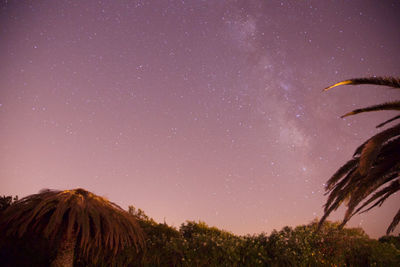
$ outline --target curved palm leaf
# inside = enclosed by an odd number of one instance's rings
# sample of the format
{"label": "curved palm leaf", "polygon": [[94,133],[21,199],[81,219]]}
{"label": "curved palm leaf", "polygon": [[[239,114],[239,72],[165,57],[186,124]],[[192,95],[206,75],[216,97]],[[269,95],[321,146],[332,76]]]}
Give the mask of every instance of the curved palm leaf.
{"label": "curved palm leaf", "polygon": [[400,119],[400,115],[398,115],[394,117],[376,126],[376,128],[379,128],[395,120]]}
{"label": "curved palm leaf", "polygon": [[400,110],[400,101],[393,101],[395,102],[390,102],[376,105],[358,109],[354,110],[343,115],[340,117],[343,118],[349,116],[354,115],[365,112],[377,111],[386,110]]}
{"label": "curved palm leaf", "polygon": [[389,233],[393,231],[400,221],[400,208],[399,210],[395,216],[393,220],[389,226],[387,230],[387,233]]}
{"label": "curved palm leaf", "polygon": [[[400,184],[398,180],[395,180],[388,186],[377,192],[369,199],[365,202],[356,210],[354,214],[359,213],[357,212],[363,213],[368,211],[377,206],[381,206],[386,199],[400,189]],[[371,203],[376,200],[377,199],[378,199],[375,203],[368,208],[362,211],[360,211]]]}
{"label": "curved palm leaf", "polygon": [[370,77],[366,78],[355,78],[339,82],[325,88],[324,91],[326,91],[332,88],[343,85],[359,85],[363,84],[380,85],[387,86],[395,88],[400,88],[400,78],[388,77]]}
{"label": "curved palm leaf", "polygon": [[340,168],[336,172],[328,181],[326,185],[327,190],[329,190],[333,189],[333,187],[337,182],[342,177],[351,170],[355,170],[353,169],[356,168],[358,163],[358,159],[351,159],[344,165]]}
{"label": "curved palm leaf", "polygon": [[[319,228],[329,215],[334,211],[347,199],[347,210],[343,220],[342,226],[356,214],[365,212],[383,203],[389,197],[400,190],[400,185],[399,181],[400,173],[400,124],[398,124],[373,136],[356,149],[352,159],[340,168],[328,181],[326,187],[326,194],[330,194],[324,207],[324,214],[320,221]],[[342,85],[371,84],[388,86],[396,88],[400,88],[400,79],[390,77],[386,78],[378,77],[361,78],[346,80],[335,84],[324,89],[326,91],[334,87]],[[384,110],[400,110],[400,101],[395,101],[365,108],[357,109],[344,115],[343,117],[358,114],[364,112]],[[393,231],[400,221],[400,210],[394,218],[387,230],[387,234]],[[400,114],[378,125],[380,127],[400,118]],[[370,207],[364,210],[362,210],[372,203]]]}
{"label": "curved palm leaf", "polygon": [[366,174],[370,170],[372,165],[379,153],[382,147],[386,142],[395,137],[400,135],[400,124],[395,126],[373,136],[365,145],[362,150],[360,155],[359,166],[359,170],[361,174]]}

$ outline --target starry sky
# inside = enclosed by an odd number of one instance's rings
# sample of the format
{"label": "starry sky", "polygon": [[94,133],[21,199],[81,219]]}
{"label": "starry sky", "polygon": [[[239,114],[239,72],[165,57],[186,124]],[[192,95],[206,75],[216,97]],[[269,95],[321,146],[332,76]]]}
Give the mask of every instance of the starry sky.
{"label": "starry sky", "polygon": [[[387,101],[399,97],[398,91],[372,86],[356,86],[340,87],[322,94],[322,88],[344,79],[375,75],[398,76],[400,72],[400,2],[359,0],[352,1],[198,0],[45,1],[1,0],[0,13],[0,194],[26,196],[44,188],[67,189],[81,187],[106,197],[125,208],[131,205],[144,210],[151,218],[177,227],[187,220],[199,220],[237,234],[269,233],[274,229],[308,223],[323,214],[324,184],[335,171],[351,157],[356,147],[378,131],[375,126],[391,116],[390,112],[371,113],[340,119],[340,115],[356,108]],[[388,200],[382,207],[353,218],[348,226],[362,226],[371,237],[382,236],[397,210],[400,199],[398,195]],[[342,219],[344,208],[329,216],[330,221]]]}

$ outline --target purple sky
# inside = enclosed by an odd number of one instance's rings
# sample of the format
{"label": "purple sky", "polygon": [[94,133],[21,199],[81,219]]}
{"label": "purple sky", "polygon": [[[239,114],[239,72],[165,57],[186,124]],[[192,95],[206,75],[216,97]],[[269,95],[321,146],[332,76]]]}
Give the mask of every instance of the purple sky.
{"label": "purple sky", "polygon": [[[248,1],[155,0],[151,1],[2,1],[0,12],[0,194],[26,196],[43,188],[66,189],[81,187],[108,198],[125,208],[129,205],[136,206],[158,221],[178,226],[186,220],[199,220],[237,234],[270,232],[274,229],[308,223],[322,214],[322,206],[325,202],[324,183],[337,169],[351,157],[356,147],[376,132],[375,126],[393,114],[387,112],[365,114],[341,120],[339,116],[353,109],[398,98],[398,91],[371,86],[341,87],[325,93],[321,92],[323,88],[343,79],[376,75],[400,75],[400,3],[396,1]],[[373,238],[383,235],[397,209],[400,198],[397,194],[382,207],[351,219],[349,226],[362,226]],[[342,219],[342,209],[330,216],[330,220]]]}

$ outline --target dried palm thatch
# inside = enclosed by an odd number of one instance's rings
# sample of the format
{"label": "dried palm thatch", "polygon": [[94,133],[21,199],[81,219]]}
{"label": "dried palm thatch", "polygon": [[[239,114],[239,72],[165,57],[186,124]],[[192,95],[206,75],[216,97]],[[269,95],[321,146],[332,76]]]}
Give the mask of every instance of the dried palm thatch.
{"label": "dried palm thatch", "polygon": [[[352,159],[343,165],[328,181],[326,187],[326,192],[329,196],[324,207],[324,214],[319,223],[319,228],[329,215],[334,211],[346,200],[347,209],[342,224],[343,227],[355,214],[365,212],[377,206],[381,206],[388,197],[400,190],[400,123],[373,136],[356,149]],[[389,86],[395,88],[400,88],[400,79],[391,77],[372,77],[370,78],[361,78],[346,80],[335,84],[324,89],[326,91],[334,87],[342,85],[350,85],[369,84]],[[400,110],[400,101],[395,101],[354,110],[342,116],[344,117],[365,112],[385,110]],[[400,221],[400,209],[393,219],[387,230],[387,234],[393,231]],[[377,129],[400,118],[400,114],[378,125]]]}
{"label": "dried palm thatch", "polygon": [[1,219],[1,225],[6,234],[11,234],[21,236],[32,231],[41,233],[52,242],[59,241],[58,245],[59,249],[58,258],[67,257],[70,262],[72,252],[72,263],[73,261],[73,254],[76,247],[83,256],[96,261],[101,253],[106,252],[110,252],[114,255],[124,247],[133,245],[138,249],[143,245],[143,237],[142,232],[134,216],[125,211],[117,205],[102,197],[96,195],[83,189],[75,189],[62,191],[50,190],[43,190],[39,193],[28,196],[16,202],[6,210]]}

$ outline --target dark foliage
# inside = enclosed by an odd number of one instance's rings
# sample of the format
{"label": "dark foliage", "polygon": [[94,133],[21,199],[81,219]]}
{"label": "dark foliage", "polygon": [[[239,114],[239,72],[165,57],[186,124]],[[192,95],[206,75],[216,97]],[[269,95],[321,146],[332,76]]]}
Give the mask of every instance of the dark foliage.
{"label": "dark foliage", "polygon": [[[83,257],[95,262],[99,257],[106,258],[115,255],[126,247],[138,249],[143,243],[142,232],[134,216],[123,210],[115,204],[105,199],[83,189],[61,191],[49,190],[40,191],[40,193],[28,196],[11,204],[1,213],[0,222],[0,232],[2,236],[18,239],[30,238],[34,234],[36,239],[47,239],[50,246],[58,248],[58,252],[64,251],[59,249],[66,240],[72,242],[70,261],[74,260],[74,247],[79,259]],[[6,204],[9,204],[9,198],[4,198]]]}
{"label": "dark foliage", "polygon": [[[135,216],[145,234],[145,250],[137,251],[135,246],[129,246],[115,254],[109,253],[95,262],[79,253],[75,254],[74,266],[80,267],[87,266],[95,267],[118,266],[129,266],[133,267],[146,266],[268,266],[400,266],[400,260],[399,237],[389,236],[382,237],[379,241],[369,238],[361,228],[340,228],[340,223],[332,223],[328,221],[317,231],[318,221],[305,225],[298,226],[294,228],[286,227],[279,231],[274,230],[269,236],[264,233],[257,235],[238,236],[208,225],[203,222],[188,221],[176,229],[164,223],[158,223],[151,219],[141,209],[137,210],[131,206],[128,211],[131,215]],[[55,247],[51,246],[46,238],[32,233],[19,238],[14,236],[2,237],[0,244],[0,266],[49,266],[51,260],[57,252]]]}

